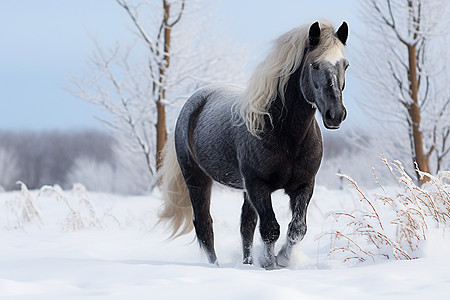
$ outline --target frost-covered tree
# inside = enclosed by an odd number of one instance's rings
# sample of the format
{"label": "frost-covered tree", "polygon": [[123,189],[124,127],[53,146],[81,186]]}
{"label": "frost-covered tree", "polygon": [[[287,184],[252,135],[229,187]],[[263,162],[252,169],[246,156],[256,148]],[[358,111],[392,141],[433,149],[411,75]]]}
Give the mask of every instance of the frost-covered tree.
{"label": "frost-covered tree", "polygon": [[84,185],[89,191],[112,192],[110,193],[118,192],[115,187],[115,175],[116,173],[113,166],[110,162],[105,161],[101,162],[96,160],[89,157],[78,157],[75,161],[71,169],[68,173],[67,178],[67,182],[73,183],[80,183]]}
{"label": "frost-covered tree", "polygon": [[359,75],[365,82],[366,94],[362,105],[378,120],[382,120],[378,124],[386,126],[378,143],[389,156],[402,160],[408,167],[409,173],[414,173],[415,163],[420,170],[430,173],[441,169],[450,149],[449,138],[450,96],[448,82],[450,71],[448,61],[448,44],[446,40],[449,15],[447,8],[447,0],[371,0],[362,2],[362,14],[368,28],[364,34],[363,42],[364,46],[359,57]]}
{"label": "frost-covered tree", "polygon": [[76,183],[81,183],[90,191],[126,194],[139,194],[147,190],[149,185],[147,176],[142,176],[146,171],[146,166],[142,164],[140,165],[132,158],[128,149],[123,149],[123,145],[115,144],[112,147],[114,161],[106,160],[102,161],[88,156],[78,156],[68,171],[66,182],[66,186],[71,186]]}
{"label": "frost-covered tree", "polygon": [[[144,25],[143,20],[140,20],[138,6],[133,6],[128,0],[116,0],[119,5],[125,10],[136,28],[141,38],[145,43],[150,53],[148,65],[152,84],[152,97],[156,105],[156,168],[161,164],[161,158],[160,154],[165,143],[167,134],[166,125],[166,115],[164,101],[166,101],[168,88],[167,81],[171,59],[172,49],[172,32],[174,27],[181,19],[185,11],[185,0],[176,1],[172,3],[167,0],[162,0],[162,12],[158,21],[159,24],[156,32],[156,37],[150,35],[149,30]],[[173,11],[175,5],[179,5],[176,12]],[[137,5],[142,5],[146,3],[142,2]]]}
{"label": "frost-covered tree", "polygon": [[0,190],[5,189],[9,189],[14,188],[15,182],[19,180],[18,175],[19,177],[20,171],[19,166],[17,158],[14,153],[10,150],[6,148],[0,147]]}
{"label": "frost-covered tree", "polygon": [[171,120],[174,114],[171,109],[177,111],[183,102],[193,91],[201,86],[216,83],[231,83],[243,78],[245,63],[247,52],[243,47],[234,45],[219,32],[213,18],[215,9],[213,4],[201,4],[197,1],[169,0],[150,0],[144,1],[116,0],[130,21],[136,38],[133,43],[127,44],[118,42],[115,47],[107,49],[95,40],[95,52],[89,59],[89,70],[83,79],[74,78],[75,88],[70,91],[78,97],[101,106],[113,117],[101,120],[112,128],[116,139],[136,167],[146,166],[146,173],[141,175],[149,182],[161,160],[160,153],[166,138],[166,119]]}

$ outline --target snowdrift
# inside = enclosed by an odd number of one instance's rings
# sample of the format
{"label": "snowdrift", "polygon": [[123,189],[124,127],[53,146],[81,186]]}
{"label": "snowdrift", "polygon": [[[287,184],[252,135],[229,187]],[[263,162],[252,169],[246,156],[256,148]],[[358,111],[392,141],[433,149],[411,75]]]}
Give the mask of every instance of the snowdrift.
{"label": "snowdrift", "polygon": [[[308,233],[293,254],[292,262],[289,268],[267,271],[257,266],[245,266],[241,264],[241,245],[239,231],[239,221],[242,199],[241,192],[214,186],[212,200],[216,247],[220,268],[208,264],[198,246],[193,233],[175,240],[167,240],[168,236],[164,227],[155,225],[160,202],[158,191],[146,196],[125,196],[87,192],[83,186],[77,184],[69,192],[57,187],[45,187],[38,191],[28,191],[24,184],[20,192],[0,192],[0,299],[196,299],[247,299],[254,296],[263,299],[375,299],[382,297],[388,299],[421,299],[425,298],[444,299],[450,292],[450,239],[444,227],[429,228],[426,240],[421,242],[420,251],[416,252],[418,259],[408,260],[396,260],[392,257],[377,256],[362,263],[356,260],[347,260],[348,252],[332,251],[331,238],[317,238],[325,233],[333,231],[339,222],[331,225],[325,222],[331,211],[355,211],[361,207],[361,196],[354,189],[330,190],[320,186],[316,188],[308,213]],[[277,191],[273,196],[274,209],[282,229],[279,245],[284,238],[290,216],[287,196]],[[258,234],[255,239],[255,258],[262,249]]]}

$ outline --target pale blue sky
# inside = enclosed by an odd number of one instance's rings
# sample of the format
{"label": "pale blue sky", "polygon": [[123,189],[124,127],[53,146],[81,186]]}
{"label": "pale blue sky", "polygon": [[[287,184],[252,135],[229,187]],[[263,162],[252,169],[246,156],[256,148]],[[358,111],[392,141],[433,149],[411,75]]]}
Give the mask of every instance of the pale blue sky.
{"label": "pale blue sky", "polygon": [[[93,45],[86,31],[99,38],[102,43],[112,45],[115,41],[130,36],[130,22],[114,0],[16,0],[14,1],[0,1],[0,129],[35,129],[39,130],[58,129],[103,128],[93,116],[102,114],[100,109],[70,95],[63,87],[70,86],[70,78],[69,73],[80,74],[86,69],[86,59],[93,49]],[[266,54],[272,40],[291,28],[323,18],[329,19],[337,26],[345,19],[350,25],[350,34],[348,52],[351,57],[351,48],[354,41],[351,33],[359,31],[361,22],[357,17],[356,0],[337,1],[333,0],[223,0],[218,11],[218,17],[226,32],[233,41],[246,43],[250,50],[251,59],[249,63],[250,68]],[[347,105],[353,106],[351,82],[352,80],[350,71],[345,98]]]}

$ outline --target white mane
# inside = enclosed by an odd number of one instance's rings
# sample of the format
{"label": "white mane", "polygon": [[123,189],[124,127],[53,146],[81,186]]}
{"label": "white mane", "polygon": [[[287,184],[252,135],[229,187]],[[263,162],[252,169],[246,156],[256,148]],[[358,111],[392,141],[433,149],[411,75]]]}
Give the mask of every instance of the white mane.
{"label": "white mane", "polygon": [[[258,65],[250,79],[243,96],[242,101],[235,106],[236,111],[246,125],[249,132],[256,136],[263,131],[265,124],[264,116],[268,116],[271,121],[271,117],[268,111],[270,106],[279,94],[283,99],[286,86],[290,77],[299,67],[303,58],[305,49],[309,41],[309,31],[310,25],[308,24],[292,30],[284,34],[277,39],[271,52],[265,60]],[[343,46],[335,36],[333,25],[328,21],[320,21],[321,35],[320,42],[316,49],[310,53],[313,60],[320,60],[324,56],[329,49],[339,45],[343,50]]]}

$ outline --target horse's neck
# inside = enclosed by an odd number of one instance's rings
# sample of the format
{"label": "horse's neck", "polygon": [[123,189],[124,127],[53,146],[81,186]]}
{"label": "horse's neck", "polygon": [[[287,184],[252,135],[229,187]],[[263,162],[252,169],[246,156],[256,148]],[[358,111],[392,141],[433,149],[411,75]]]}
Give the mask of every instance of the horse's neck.
{"label": "horse's neck", "polygon": [[271,108],[272,121],[274,125],[274,130],[276,134],[297,139],[304,137],[306,133],[310,130],[314,121],[316,109],[312,107],[312,105],[306,102],[300,90],[300,69],[292,74],[288,82],[286,89],[284,103],[279,95],[276,100],[275,100]]}

